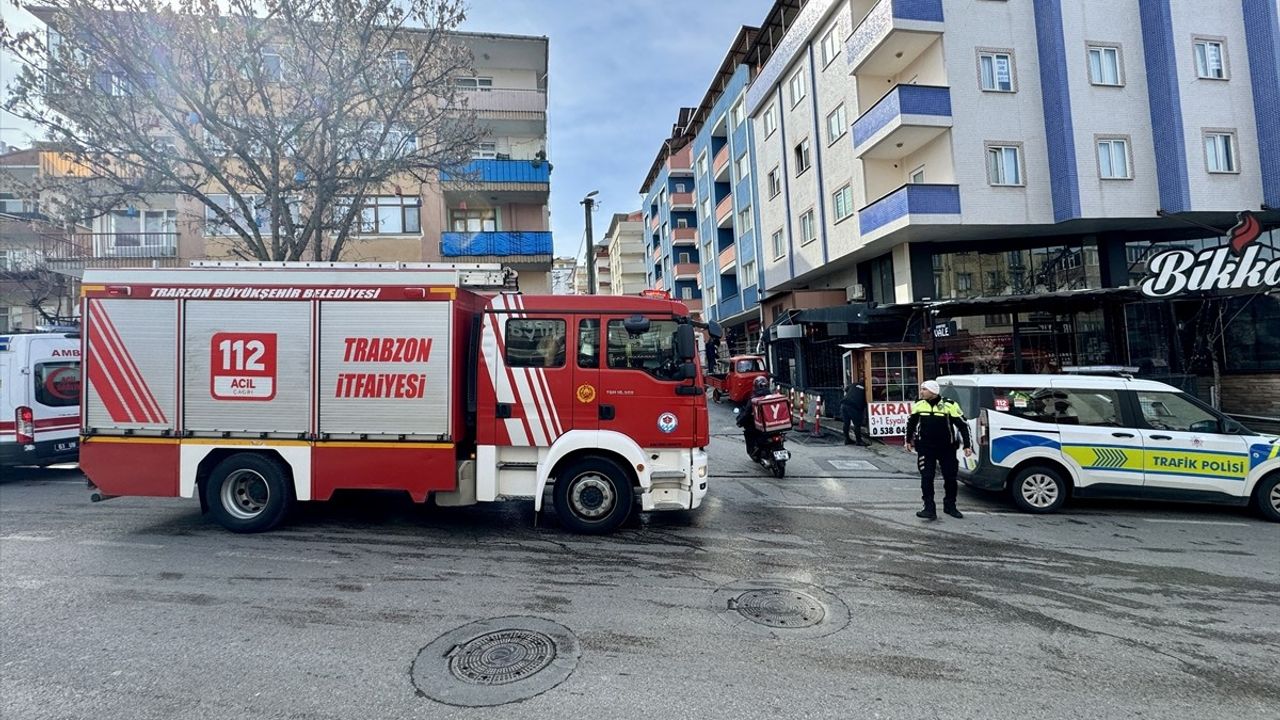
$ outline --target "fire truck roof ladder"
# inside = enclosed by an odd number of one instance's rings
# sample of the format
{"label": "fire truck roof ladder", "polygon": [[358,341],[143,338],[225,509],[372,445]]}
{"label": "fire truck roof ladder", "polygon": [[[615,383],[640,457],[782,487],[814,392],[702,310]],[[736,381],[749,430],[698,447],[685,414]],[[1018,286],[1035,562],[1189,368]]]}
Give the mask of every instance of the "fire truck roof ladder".
{"label": "fire truck roof ladder", "polygon": [[237,269],[290,270],[344,270],[417,271],[456,272],[458,287],[489,288],[502,288],[507,285],[508,270],[496,263],[438,263],[416,262],[304,262],[192,260],[189,266],[194,269]]}

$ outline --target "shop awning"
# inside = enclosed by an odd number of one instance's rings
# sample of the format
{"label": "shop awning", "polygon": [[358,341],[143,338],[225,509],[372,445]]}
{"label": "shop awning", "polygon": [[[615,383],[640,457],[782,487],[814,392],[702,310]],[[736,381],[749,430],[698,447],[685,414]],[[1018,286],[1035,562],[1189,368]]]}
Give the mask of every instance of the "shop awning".
{"label": "shop awning", "polygon": [[1033,295],[1017,295],[950,300],[928,303],[924,306],[933,311],[940,317],[957,317],[976,314],[991,314],[999,312],[1035,312],[1039,311],[1062,312],[1085,311],[1095,309],[1107,304],[1123,304],[1140,301],[1143,297],[1138,288],[1131,287],[1073,290],[1041,293]]}
{"label": "shop awning", "polygon": [[833,323],[866,324],[887,321],[901,322],[912,314],[913,308],[908,305],[882,306],[873,307],[862,303],[802,310],[794,316],[792,321],[796,323]]}

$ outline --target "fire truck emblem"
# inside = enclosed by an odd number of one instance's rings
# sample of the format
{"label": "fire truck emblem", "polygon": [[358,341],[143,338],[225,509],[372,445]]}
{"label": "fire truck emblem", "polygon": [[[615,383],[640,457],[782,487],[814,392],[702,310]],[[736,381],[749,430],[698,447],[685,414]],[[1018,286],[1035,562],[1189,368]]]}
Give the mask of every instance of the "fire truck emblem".
{"label": "fire truck emblem", "polygon": [[591,384],[583,384],[576,389],[576,397],[579,402],[585,404],[593,402],[596,397],[596,390]]}
{"label": "fire truck emblem", "polygon": [[675,431],[678,425],[678,418],[674,413],[668,412],[663,412],[658,418],[658,427],[661,432],[669,434]]}

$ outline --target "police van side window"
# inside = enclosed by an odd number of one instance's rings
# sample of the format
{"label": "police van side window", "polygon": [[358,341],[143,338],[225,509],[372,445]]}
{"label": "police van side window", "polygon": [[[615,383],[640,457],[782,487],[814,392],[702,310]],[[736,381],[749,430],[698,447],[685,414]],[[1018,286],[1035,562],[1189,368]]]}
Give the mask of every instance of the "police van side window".
{"label": "police van side window", "polygon": [[1193,403],[1185,395],[1169,392],[1140,392],[1136,392],[1143,419],[1149,427],[1159,430],[1195,432],[1218,432],[1220,427],[1217,416]]}
{"label": "police van side window", "polygon": [[958,386],[947,384],[942,384],[941,389],[941,396],[958,404],[966,418],[977,418],[979,410],[979,388],[968,386]]}
{"label": "police van side window", "polygon": [[564,320],[552,319],[509,319],[506,324],[505,337],[505,357],[508,367],[537,368],[558,368],[564,366],[566,349],[566,324]]}
{"label": "police van side window", "polygon": [[80,365],[78,361],[36,363],[34,370],[34,395],[36,402],[48,407],[65,407],[78,405],[81,384]]}
{"label": "police van side window", "polygon": [[1044,423],[1095,426],[1121,426],[1119,395],[1114,391],[1098,389],[1028,388],[995,388],[993,409],[1025,419]]}

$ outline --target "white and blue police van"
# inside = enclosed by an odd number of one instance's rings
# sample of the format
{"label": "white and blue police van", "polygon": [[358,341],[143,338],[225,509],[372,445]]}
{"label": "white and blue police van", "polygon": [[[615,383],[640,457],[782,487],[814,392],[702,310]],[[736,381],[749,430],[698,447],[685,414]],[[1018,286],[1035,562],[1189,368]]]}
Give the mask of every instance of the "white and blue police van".
{"label": "white and blue police van", "polygon": [[47,465],[77,461],[80,425],[81,345],[79,335],[73,332],[0,334],[0,468],[24,465]]}
{"label": "white and blue police van", "polygon": [[1186,393],[1162,383],[1119,376],[1085,375],[947,375],[938,379],[943,396],[959,402],[975,439],[975,457],[962,460],[959,480],[979,489],[1008,492],[1016,506],[1029,513],[1057,512],[1071,497],[1100,497],[1205,502],[1244,506],[1251,503],[1269,520],[1280,522],[1280,438],[1255,433]]}

